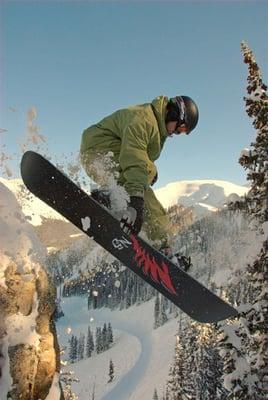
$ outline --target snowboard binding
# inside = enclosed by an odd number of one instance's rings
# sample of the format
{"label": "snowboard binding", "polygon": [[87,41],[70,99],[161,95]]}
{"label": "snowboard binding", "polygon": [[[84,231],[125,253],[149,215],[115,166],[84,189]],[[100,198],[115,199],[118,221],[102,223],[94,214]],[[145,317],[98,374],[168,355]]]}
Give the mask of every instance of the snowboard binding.
{"label": "snowboard binding", "polygon": [[178,263],[180,267],[181,268],[186,272],[192,267],[191,258],[192,257],[189,257],[185,256],[180,253],[175,253],[175,257],[177,258]]}
{"label": "snowboard binding", "polygon": [[95,189],[91,191],[91,197],[95,200],[100,204],[109,209],[111,209],[111,204],[110,193],[108,190],[102,189]]}

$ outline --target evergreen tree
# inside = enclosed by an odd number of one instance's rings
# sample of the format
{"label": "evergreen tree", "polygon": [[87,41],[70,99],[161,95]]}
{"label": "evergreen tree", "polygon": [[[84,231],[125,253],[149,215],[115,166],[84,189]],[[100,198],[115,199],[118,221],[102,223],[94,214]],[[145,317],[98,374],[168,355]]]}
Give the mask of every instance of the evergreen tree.
{"label": "evergreen tree", "polygon": [[183,376],[183,380],[181,381],[182,389],[182,393],[185,398],[192,398],[194,399],[198,390],[197,382],[198,370],[198,362],[197,355],[198,349],[197,336],[198,338],[197,324],[193,322],[189,322],[188,326],[186,326],[182,332],[179,332],[180,337],[183,338],[182,345],[182,356]]}
{"label": "evergreen tree", "polygon": [[199,331],[197,339],[198,343],[198,350],[196,356],[198,364],[197,383],[198,395],[200,399],[226,399],[226,391],[223,386],[222,380],[223,368],[223,364],[217,346],[217,330],[211,325],[199,325],[198,327]]}
{"label": "evergreen tree", "polygon": [[112,345],[113,341],[113,332],[112,327],[110,322],[108,325],[108,330],[107,335],[109,348]]}
{"label": "evergreen tree", "polygon": [[[268,398],[268,389],[267,385],[268,375],[267,367],[268,363],[268,304],[266,287],[268,278],[268,244],[266,232],[261,250],[256,260],[247,269],[248,286],[251,298],[251,302],[241,308],[243,319],[233,324],[231,333],[230,326],[223,327],[223,337],[221,345],[224,354],[225,362],[224,368],[225,372],[225,383],[230,391],[229,399],[260,400]],[[256,130],[256,140],[251,145],[251,149],[242,152],[239,162],[248,172],[247,178],[251,186],[244,202],[235,202],[231,207],[244,210],[251,216],[251,220],[261,233],[265,233],[265,226],[267,230],[268,210],[268,106],[267,86],[263,83],[260,70],[252,52],[245,43],[241,43],[244,60],[249,69],[246,103],[246,110],[249,116],[254,118],[253,125]],[[243,360],[242,367],[238,372],[237,365]]]}
{"label": "evergreen tree", "polygon": [[84,334],[80,334],[80,336],[78,340],[77,355],[78,360],[82,360],[84,358],[85,348],[85,336]]}
{"label": "evergreen tree", "polygon": [[162,397],[162,400],[171,400],[170,393],[168,386],[166,384],[165,392]]}
{"label": "evergreen tree", "polygon": [[[169,372],[169,378],[166,387],[166,392],[164,398],[166,400],[176,400],[193,399],[197,400],[210,399],[223,399],[223,397],[207,397],[208,391],[205,390],[205,385],[209,384],[209,382],[205,382],[205,377],[200,378],[200,372],[201,360],[203,360],[203,354],[201,350],[203,344],[199,344],[199,326],[195,323],[189,323],[183,326],[180,322],[180,329],[176,341],[174,361]],[[207,364],[207,368],[212,368],[210,361],[208,366]],[[205,394],[205,396],[202,395],[202,390]],[[210,383],[212,387],[212,378]],[[214,392],[216,392],[216,388],[214,388]],[[217,385],[214,381],[214,385],[217,386]]]}
{"label": "evergreen tree", "polygon": [[184,387],[183,389],[185,375],[184,360],[185,355],[184,352],[184,348],[183,343],[179,336],[176,337],[175,353],[173,365],[171,367],[169,373],[169,378],[167,383],[166,394],[165,399],[173,400],[177,399],[178,400],[183,400],[183,395]]}
{"label": "evergreen tree", "polygon": [[247,91],[249,96],[245,97],[246,105],[246,110],[249,116],[254,118],[253,125],[257,132],[256,138],[255,142],[251,143],[251,149],[243,152],[239,161],[240,163],[248,172],[247,178],[250,182],[250,190],[246,198],[246,206],[248,211],[253,217],[258,219],[262,223],[268,220],[268,182],[267,180],[268,172],[268,105],[267,86],[263,83],[261,73],[254,56],[252,52],[245,43],[242,43],[242,50],[244,58],[244,62],[248,65],[249,70]]}
{"label": "evergreen tree", "polygon": [[93,335],[91,331],[90,327],[88,327],[87,337],[86,346],[86,356],[87,358],[91,357],[92,354],[94,350],[94,342]]}
{"label": "evergreen tree", "polygon": [[109,378],[108,383],[112,382],[114,379],[114,365],[112,361],[113,360],[110,360],[109,367]]}
{"label": "evergreen tree", "polygon": [[108,349],[109,348],[108,337],[108,332],[106,323],[105,323],[102,330],[102,337],[103,351]]}
{"label": "evergreen tree", "polygon": [[96,330],[96,350],[97,354],[101,353],[103,350],[103,342],[102,329],[99,327],[97,327]]}
{"label": "evergreen tree", "polygon": [[164,296],[161,295],[160,310],[160,315],[159,317],[160,321],[159,321],[161,326],[165,324],[168,320],[167,314],[166,314],[167,300]]}
{"label": "evergreen tree", "polygon": [[223,359],[223,370],[224,386],[228,393],[227,399],[247,400],[254,399],[256,397],[251,397],[252,387],[249,387],[253,382],[249,363],[248,363],[246,351],[248,345],[247,336],[244,328],[241,324],[241,321],[235,321],[227,323],[223,322],[219,324],[220,328],[220,341],[219,345],[221,349],[220,353]]}
{"label": "evergreen tree", "polygon": [[72,335],[70,342],[69,355],[69,359],[71,363],[74,363],[77,359],[78,341],[76,336]]}
{"label": "evergreen tree", "polygon": [[268,103],[267,86],[263,83],[260,70],[252,52],[244,42],[242,48],[245,63],[249,66],[248,86],[247,90],[249,95],[246,99],[246,106],[248,115],[254,118],[253,125],[257,132],[256,141],[251,144],[252,150],[248,157],[242,157],[240,160],[241,165],[248,170],[248,178],[251,182],[251,187],[246,200],[248,207],[253,218],[258,221],[260,230],[264,235],[265,239],[261,250],[257,258],[253,264],[248,266],[248,277],[252,287],[254,301],[245,316],[248,322],[249,331],[251,335],[249,349],[251,367],[253,376],[257,376],[256,388],[259,399],[264,399],[268,397],[268,372],[267,368],[268,362],[268,299],[266,287],[268,279],[268,247],[267,232],[265,233],[265,225],[267,229],[268,213]]}
{"label": "evergreen tree", "polygon": [[158,395],[156,388],[154,390],[153,396],[153,400],[159,400]]}
{"label": "evergreen tree", "polygon": [[159,293],[157,292],[155,300],[154,311],[154,327],[155,329],[159,327],[161,325],[160,320],[160,306]]}

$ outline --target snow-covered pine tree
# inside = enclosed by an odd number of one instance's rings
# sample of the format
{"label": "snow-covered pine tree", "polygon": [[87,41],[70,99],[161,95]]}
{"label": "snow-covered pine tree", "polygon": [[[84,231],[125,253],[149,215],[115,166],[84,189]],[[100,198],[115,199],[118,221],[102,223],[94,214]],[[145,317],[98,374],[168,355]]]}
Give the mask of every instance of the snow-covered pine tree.
{"label": "snow-covered pine tree", "polygon": [[71,363],[72,363],[76,362],[77,358],[78,342],[77,337],[73,335],[72,336],[70,341],[69,354],[69,359]]}
{"label": "snow-covered pine tree", "polygon": [[171,399],[169,389],[167,385],[166,386],[165,391],[162,396],[161,400],[169,400]]}
{"label": "snow-covered pine tree", "polygon": [[154,327],[155,329],[161,326],[160,319],[160,303],[159,294],[157,291],[155,299],[154,312]]}
{"label": "snow-covered pine tree", "polygon": [[240,307],[243,318],[236,322],[221,327],[223,333],[221,344],[221,353],[224,357],[225,385],[230,392],[228,399],[259,400],[268,399],[268,298],[267,294],[268,264],[268,243],[267,239],[268,201],[268,105],[267,86],[263,83],[260,70],[252,52],[246,44],[242,43],[242,50],[245,62],[249,70],[246,103],[246,110],[249,116],[254,118],[253,125],[256,130],[256,140],[251,145],[251,149],[242,152],[239,162],[248,172],[247,178],[250,182],[250,189],[244,201],[231,204],[231,207],[247,211],[258,230],[264,234],[263,245],[256,260],[247,267],[248,289],[250,293],[250,302]]}
{"label": "snow-covered pine tree", "polygon": [[78,360],[80,360],[84,359],[85,347],[85,336],[82,332],[78,340],[78,344],[77,353]]}
{"label": "snow-covered pine tree", "polygon": [[198,331],[198,335],[197,339],[198,343],[198,349],[196,353],[196,357],[198,366],[197,381],[197,391],[198,389],[197,398],[200,399],[213,399],[222,400],[226,399],[226,391],[223,386],[221,376],[222,378],[222,373],[223,363],[220,357],[217,347],[217,332],[213,325],[200,325],[197,326]]}
{"label": "snow-covered pine tree", "polygon": [[104,325],[102,329],[102,336],[103,350],[107,350],[109,347],[108,332],[106,323],[104,323]]}
{"label": "snow-covered pine tree", "polygon": [[163,296],[161,294],[160,299],[161,297],[160,308],[160,324],[161,326],[167,322],[168,320],[167,313],[166,315],[167,299]]}
{"label": "snow-covered pine tree", "polygon": [[[198,347],[197,338],[198,336],[197,323],[190,321],[188,325],[184,328],[183,335],[183,354],[184,358],[183,363],[184,369],[183,392],[186,398],[194,399],[196,397],[196,393],[198,393],[197,377],[198,375],[198,362],[197,355]],[[181,332],[178,333],[182,336]]]}
{"label": "snow-covered pine tree", "polygon": [[97,354],[101,353],[103,350],[103,340],[102,331],[101,327],[97,327],[96,330],[96,342],[95,340],[96,346],[96,350]]}
{"label": "snow-covered pine tree", "polygon": [[236,400],[257,400],[259,397],[255,397],[254,388],[254,377],[252,377],[250,365],[247,358],[248,338],[245,328],[243,325],[242,319],[235,321],[223,322],[219,324],[219,344],[220,352],[223,362],[223,372],[224,386],[228,394],[226,398]]}
{"label": "snow-covered pine tree", "polygon": [[159,400],[157,390],[155,387],[153,395],[153,400]]}
{"label": "snow-covered pine tree", "polygon": [[183,400],[184,387],[185,367],[184,365],[185,349],[183,345],[183,337],[176,336],[176,340],[174,360],[173,365],[170,367],[169,376],[166,387],[165,399],[172,400]]}
{"label": "snow-covered pine tree", "polygon": [[109,348],[112,344],[113,342],[113,331],[111,323],[108,323],[108,333],[107,331],[108,344]]}
{"label": "snow-covered pine tree", "polygon": [[94,340],[93,335],[91,331],[90,327],[89,325],[87,334],[86,349],[86,356],[87,358],[91,357],[92,354],[94,350]]}
{"label": "snow-covered pine tree", "polygon": [[212,326],[202,325],[193,322],[183,323],[180,320],[180,326],[176,342],[174,361],[170,369],[164,400],[176,400],[193,399],[197,400],[210,399],[225,400],[227,393],[222,384],[222,370],[223,364],[216,346],[217,338],[217,333]]}
{"label": "snow-covered pine tree", "polygon": [[114,379],[114,365],[112,360],[110,360],[109,367],[109,378],[108,383],[112,382]]}
{"label": "snow-covered pine tree", "polygon": [[240,163],[248,172],[247,178],[250,182],[251,187],[246,199],[247,210],[253,217],[258,219],[260,223],[267,222],[268,218],[268,103],[267,86],[263,83],[260,69],[251,50],[244,41],[241,45],[245,63],[248,64],[249,74],[247,79],[248,83],[247,91],[248,95],[244,98],[246,103],[246,110],[249,117],[254,117],[253,126],[256,130],[256,138],[255,142],[251,143],[251,149],[243,152],[239,160]]}
{"label": "snow-covered pine tree", "polygon": [[249,170],[247,178],[251,183],[251,187],[246,200],[251,216],[258,221],[260,230],[264,233],[264,240],[262,248],[257,258],[253,264],[248,266],[248,276],[251,283],[255,301],[247,312],[246,317],[251,335],[250,347],[249,350],[252,373],[258,377],[258,381],[257,385],[260,399],[268,398],[268,289],[267,285],[268,277],[268,242],[267,238],[268,234],[268,102],[267,85],[263,84],[261,73],[252,52],[245,43],[242,43],[242,49],[245,63],[248,64],[249,70],[246,104],[246,109],[249,116],[254,118],[253,125],[256,130],[256,138],[255,142],[251,144],[252,151],[249,157],[244,156],[240,158],[240,163],[245,169]]}

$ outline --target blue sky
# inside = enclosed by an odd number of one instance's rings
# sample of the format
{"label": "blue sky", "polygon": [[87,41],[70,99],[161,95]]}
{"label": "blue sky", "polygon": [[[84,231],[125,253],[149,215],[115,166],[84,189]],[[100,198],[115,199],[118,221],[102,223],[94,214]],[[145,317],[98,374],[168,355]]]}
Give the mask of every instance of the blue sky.
{"label": "blue sky", "polygon": [[36,122],[41,128],[41,134],[47,138],[48,151],[58,159],[64,153],[78,152],[82,130],[118,108],[150,101],[158,95],[164,94],[170,97],[179,94],[189,95],[198,103],[200,110],[200,123],[192,135],[169,139],[158,161],[159,179],[156,188],[173,181],[195,179],[221,179],[240,184],[246,184],[246,176],[238,162],[240,151],[254,140],[255,134],[244,108],[243,97],[246,93],[247,68],[243,61],[239,45],[244,39],[253,50],[266,82],[268,75],[268,55],[267,48],[268,26],[268,2],[264,1],[143,1],[82,1],[3,1],[1,5],[1,92],[1,127],[8,130],[0,137],[9,152],[18,154],[13,163],[15,171],[19,161],[19,152],[17,143],[26,132],[26,112],[33,105],[39,113]]}

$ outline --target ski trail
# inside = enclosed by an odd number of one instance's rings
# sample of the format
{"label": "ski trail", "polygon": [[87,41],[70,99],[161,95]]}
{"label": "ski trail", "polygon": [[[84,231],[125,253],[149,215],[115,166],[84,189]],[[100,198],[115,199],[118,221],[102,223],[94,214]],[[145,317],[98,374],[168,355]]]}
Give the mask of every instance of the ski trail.
{"label": "ski trail", "polygon": [[[84,331],[92,318],[96,325],[107,321],[111,322],[113,328],[136,338],[140,345],[140,351],[137,359],[134,365],[125,374],[121,374],[120,380],[112,387],[110,391],[98,398],[98,400],[128,400],[135,392],[143,380],[152,357],[152,331],[151,323],[153,322],[148,320],[148,314],[141,315],[138,308],[123,312],[116,313],[106,308],[91,310],[87,310],[86,302],[76,298],[65,300],[68,305],[68,311],[63,318],[56,323],[63,331],[69,326],[76,327],[80,327],[84,326]],[[125,358],[129,357],[126,351]],[[139,322],[137,324],[137,318]]]}
{"label": "ski trail", "polygon": [[104,400],[125,400],[129,399],[137,387],[141,382],[146,371],[150,360],[152,350],[150,336],[146,335],[144,336],[136,336],[140,342],[141,346],[141,352],[140,356],[138,360],[132,369],[124,376],[122,378],[116,386],[101,399]]}
{"label": "ski trail", "polygon": [[150,329],[142,324],[138,324],[130,319],[123,320],[116,317],[111,311],[106,309],[107,310],[91,310],[90,314],[93,316],[95,320],[106,319],[110,321],[115,329],[119,329],[121,331],[136,337],[136,339],[140,342],[141,350],[139,358],[135,364],[120,380],[112,389],[101,398],[101,400],[128,400],[130,397],[141,382],[144,376],[150,361],[152,353],[151,334]]}

